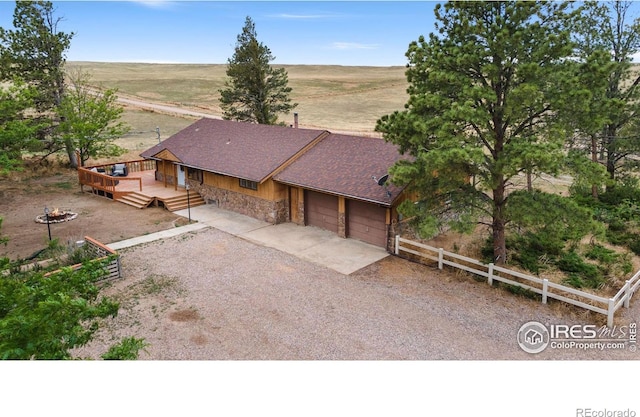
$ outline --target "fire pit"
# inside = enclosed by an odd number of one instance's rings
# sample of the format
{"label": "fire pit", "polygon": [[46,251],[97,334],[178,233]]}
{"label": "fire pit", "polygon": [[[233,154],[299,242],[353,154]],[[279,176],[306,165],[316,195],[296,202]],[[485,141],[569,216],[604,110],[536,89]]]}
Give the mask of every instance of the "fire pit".
{"label": "fire pit", "polygon": [[38,223],[44,223],[42,224],[51,223],[59,223],[74,220],[78,215],[78,214],[70,211],[60,210],[56,208],[47,215],[47,214],[40,215],[36,217],[35,221]]}

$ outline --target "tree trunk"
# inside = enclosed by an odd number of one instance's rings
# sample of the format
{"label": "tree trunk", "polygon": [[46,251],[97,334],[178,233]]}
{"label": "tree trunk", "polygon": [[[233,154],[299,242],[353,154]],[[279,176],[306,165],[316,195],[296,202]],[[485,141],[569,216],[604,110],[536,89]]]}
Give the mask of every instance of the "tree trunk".
{"label": "tree trunk", "polygon": [[[592,134],[591,139],[591,150],[592,162],[596,163],[598,162],[597,149],[597,139],[595,134]],[[598,189],[596,184],[592,184],[592,196],[596,201],[598,198]]]}
{"label": "tree trunk", "polygon": [[65,139],[65,149],[67,153],[69,160],[69,162],[72,168],[78,168],[78,160],[75,148],[72,140],[70,139]]}
{"label": "tree trunk", "polygon": [[493,218],[492,225],[494,254],[494,263],[498,265],[503,265],[506,261],[506,247],[505,224],[505,220],[503,211],[505,202],[505,183],[502,177],[500,179],[497,186],[493,191]]}
{"label": "tree trunk", "polygon": [[[605,130],[605,136],[604,140],[605,146],[606,168],[608,173],[611,180],[615,180],[615,174],[616,168],[615,164],[617,155],[616,148],[616,142],[615,142],[617,133],[616,129],[608,126]],[[607,190],[610,188],[607,186]]]}

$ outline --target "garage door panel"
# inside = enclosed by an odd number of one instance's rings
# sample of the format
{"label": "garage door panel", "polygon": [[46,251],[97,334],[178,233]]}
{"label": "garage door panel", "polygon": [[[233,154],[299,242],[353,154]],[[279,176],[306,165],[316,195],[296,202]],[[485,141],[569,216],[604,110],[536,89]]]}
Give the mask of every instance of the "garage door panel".
{"label": "garage door panel", "polygon": [[308,225],[319,227],[337,233],[338,229],[338,197],[307,190],[305,194],[305,211]]}
{"label": "garage door panel", "polygon": [[386,208],[358,201],[349,200],[347,206],[347,220],[348,236],[372,244],[385,247],[387,243]]}

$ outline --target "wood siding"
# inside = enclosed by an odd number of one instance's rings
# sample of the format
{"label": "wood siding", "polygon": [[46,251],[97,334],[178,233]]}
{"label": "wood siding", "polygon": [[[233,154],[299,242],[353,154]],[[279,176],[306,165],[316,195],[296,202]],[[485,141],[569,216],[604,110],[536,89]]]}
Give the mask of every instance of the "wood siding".
{"label": "wood siding", "polygon": [[248,189],[240,186],[240,179],[235,177],[226,176],[204,171],[203,178],[203,183],[208,186],[244,194],[251,196],[260,198],[271,201],[279,201],[288,199],[288,186],[278,183],[277,183],[270,179],[258,185],[257,190]]}

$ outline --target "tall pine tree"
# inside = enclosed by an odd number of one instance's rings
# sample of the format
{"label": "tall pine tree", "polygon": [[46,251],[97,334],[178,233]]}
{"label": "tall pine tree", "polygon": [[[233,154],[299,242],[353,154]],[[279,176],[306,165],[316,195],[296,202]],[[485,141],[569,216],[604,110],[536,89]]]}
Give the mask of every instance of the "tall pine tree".
{"label": "tall pine tree", "polygon": [[[62,18],[56,16],[53,4],[49,1],[16,1],[13,19],[14,29],[0,28],[0,79],[12,81],[16,76],[37,90],[35,101],[36,107],[43,119],[49,119],[50,129],[39,132],[42,139],[46,137],[56,139],[53,131],[58,122],[54,119],[55,111],[62,101],[65,90],[64,66],[66,59],[65,54],[75,33],[65,33],[58,29]],[[72,166],[77,166],[73,144],[69,142],[60,143],[56,140],[48,141],[50,151],[55,151],[59,148],[65,148]]]}
{"label": "tall pine tree", "polygon": [[275,59],[268,47],[258,41],[254,23],[251,18],[247,17],[241,34],[238,35],[234,54],[228,61],[228,67],[226,73],[229,78],[225,84],[225,89],[220,90],[221,97],[220,102],[226,119],[236,120],[261,124],[277,124],[278,114],[287,114],[298,105],[292,102],[289,96],[291,89],[288,85],[288,75],[284,68],[273,68],[269,63]]}
{"label": "tall pine tree", "polygon": [[386,139],[398,145],[401,152],[413,155],[413,160],[399,162],[392,170],[394,181],[411,185],[419,198],[417,204],[404,204],[405,213],[422,218],[422,228],[434,230],[442,219],[454,226],[468,230],[478,221],[486,223],[492,231],[494,261],[503,264],[507,256],[505,228],[510,219],[507,207],[513,178],[522,173],[556,173],[564,159],[563,146],[566,134],[556,122],[557,109],[563,99],[566,73],[563,64],[571,54],[569,34],[565,29],[565,4],[553,2],[449,2],[444,7],[436,5],[437,32],[410,44],[407,54],[409,61],[407,72],[409,100],[404,111],[385,116],[377,123],[377,130],[383,132]]}

